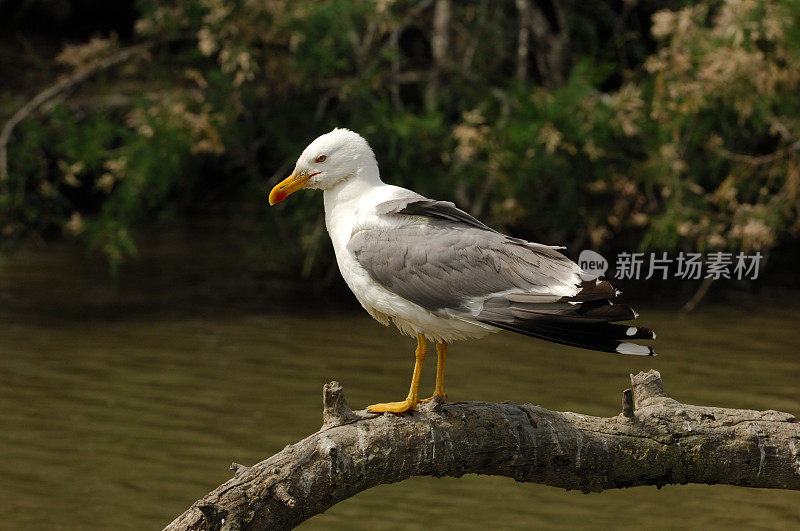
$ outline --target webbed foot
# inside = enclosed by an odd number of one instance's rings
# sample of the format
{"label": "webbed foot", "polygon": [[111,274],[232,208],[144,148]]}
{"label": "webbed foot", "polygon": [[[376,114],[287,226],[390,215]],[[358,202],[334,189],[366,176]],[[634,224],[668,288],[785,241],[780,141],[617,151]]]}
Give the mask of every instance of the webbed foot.
{"label": "webbed foot", "polygon": [[366,410],[372,413],[379,413],[388,412],[400,415],[407,413],[415,409],[417,405],[416,401],[407,399],[401,402],[394,402],[380,403],[368,406]]}

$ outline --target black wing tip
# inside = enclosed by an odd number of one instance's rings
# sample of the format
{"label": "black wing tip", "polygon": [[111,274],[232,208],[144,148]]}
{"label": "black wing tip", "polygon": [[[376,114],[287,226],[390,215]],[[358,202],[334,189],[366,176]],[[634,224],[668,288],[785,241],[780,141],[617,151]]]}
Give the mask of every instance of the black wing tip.
{"label": "black wing tip", "polygon": [[637,329],[644,332],[634,337],[629,334],[623,341],[620,337],[619,332],[630,328],[623,325],[611,325],[603,324],[598,326],[574,327],[553,326],[545,323],[535,321],[514,319],[510,321],[499,319],[479,319],[479,321],[502,329],[543,340],[590,350],[629,355],[646,356],[657,356],[656,351],[652,347],[628,341],[635,339],[651,340],[653,335],[649,329]]}
{"label": "black wing tip", "polygon": [[656,339],[656,333],[652,329],[643,327],[639,327],[631,325],[625,330],[624,339],[622,336],[621,339],[631,340],[635,339],[652,340]]}

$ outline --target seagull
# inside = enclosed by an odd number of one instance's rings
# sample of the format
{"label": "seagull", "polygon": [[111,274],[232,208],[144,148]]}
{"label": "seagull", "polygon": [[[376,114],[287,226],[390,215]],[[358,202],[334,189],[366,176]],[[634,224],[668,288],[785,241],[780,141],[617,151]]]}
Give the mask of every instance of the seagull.
{"label": "seagull", "polygon": [[[638,317],[630,306],[610,302],[620,294],[606,280],[584,280],[582,268],[558,251],[561,247],[539,244],[504,235],[449,202],[430,199],[410,190],[382,182],[376,158],[366,139],[349,129],[337,128],[316,138],[301,154],[291,175],[273,187],[268,196],[271,206],[303,188],[323,190],[326,225],[342,277],[366,311],[384,326],[392,323],[403,333],[416,338],[415,362],[409,394],[404,401],[374,404],[366,408],[369,412],[403,414],[436,397],[446,399],[444,377],[448,346],[455,341],[478,338],[503,330],[574,347],[614,353],[651,356],[656,354],[652,348],[629,340],[656,338],[653,330],[617,323]],[[419,381],[429,341],[436,343],[437,371],[433,397],[418,400]]]}

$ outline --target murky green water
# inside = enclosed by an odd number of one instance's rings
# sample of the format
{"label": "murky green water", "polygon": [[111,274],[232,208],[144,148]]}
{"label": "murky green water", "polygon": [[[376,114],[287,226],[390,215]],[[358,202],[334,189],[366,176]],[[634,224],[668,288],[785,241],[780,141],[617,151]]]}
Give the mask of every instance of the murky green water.
{"label": "murky green water", "polygon": [[[191,306],[151,312],[141,311],[146,302],[170,299],[169,289],[188,291],[208,289],[189,280],[177,288],[172,277],[163,283],[128,279],[116,287],[76,257],[36,253],[17,256],[0,274],[0,529],[141,529],[162,527],[199,497],[230,477],[229,462],[255,463],[316,430],[321,422],[321,387],[330,379],[342,382],[352,407],[405,397],[413,359],[411,340],[359,313],[320,310],[291,315],[273,308],[205,311]],[[452,347],[448,362],[448,393],[451,399],[532,402],[548,408],[608,416],[617,414],[629,373],[657,367],[671,396],[687,403],[788,411],[800,416],[800,308],[705,308],[685,318],[663,310],[639,308],[647,323],[659,331],[659,357],[647,359],[606,355],[551,345],[506,333]],[[306,529],[523,528],[713,528],[800,529],[800,493],[713,486],[644,487],[586,495],[499,478],[468,476],[459,480],[422,478],[366,491],[304,524]],[[428,365],[423,384],[426,392],[433,388],[433,364]]]}

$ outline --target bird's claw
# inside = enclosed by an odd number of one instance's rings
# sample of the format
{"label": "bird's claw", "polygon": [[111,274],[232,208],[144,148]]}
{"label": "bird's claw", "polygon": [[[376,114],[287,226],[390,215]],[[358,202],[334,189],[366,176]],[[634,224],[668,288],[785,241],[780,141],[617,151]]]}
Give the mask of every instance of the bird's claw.
{"label": "bird's claw", "polygon": [[447,395],[445,394],[434,394],[434,395],[430,397],[425,399],[422,399],[418,402],[422,403],[431,402],[434,398],[439,397],[441,398],[442,402],[446,401]]}

